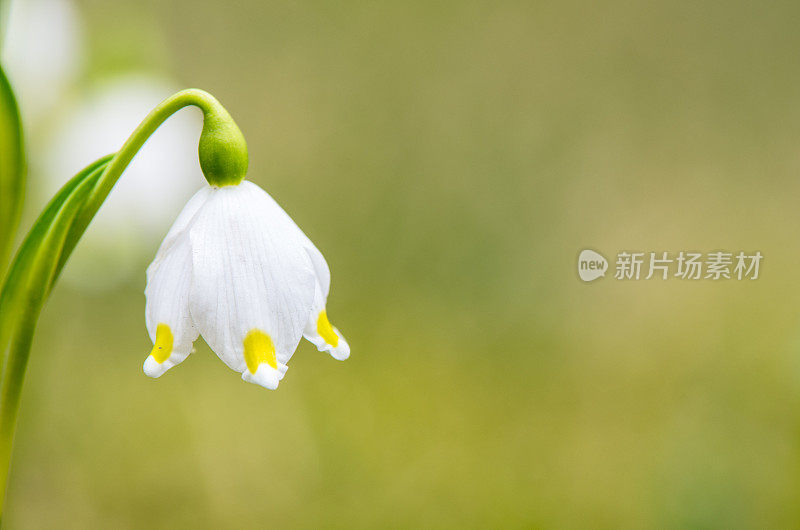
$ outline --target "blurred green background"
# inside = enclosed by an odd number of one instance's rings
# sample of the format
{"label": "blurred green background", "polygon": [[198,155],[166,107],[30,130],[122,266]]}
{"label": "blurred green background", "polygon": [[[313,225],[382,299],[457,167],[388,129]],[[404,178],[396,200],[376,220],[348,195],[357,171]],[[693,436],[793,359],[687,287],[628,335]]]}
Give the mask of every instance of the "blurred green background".
{"label": "blurred green background", "polygon": [[[61,282],[43,314],[27,374],[4,524],[6,528],[787,528],[800,526],[800,374],[800,92],[800,3],[691,1],[395,2],[135,1],[79,0],[88,46],[86,82],[129,68],[145,68],[214,93],[235,117],[249,141],[252,178],[277,199],[326,255],[334,276],[328,314],[349,339],[353,356],[341,364],[302,343],[278,392],[245,384],[202,343],[185,363],[155,382],[140,372],[150,345],[144,326],[144,270],[159,242],[141,255],[138,275],[110,290],[90,291]],[[758,281],[578,281],[575,257],[588,246],[613,259],[618,251],[759,250],[765,256]]]}

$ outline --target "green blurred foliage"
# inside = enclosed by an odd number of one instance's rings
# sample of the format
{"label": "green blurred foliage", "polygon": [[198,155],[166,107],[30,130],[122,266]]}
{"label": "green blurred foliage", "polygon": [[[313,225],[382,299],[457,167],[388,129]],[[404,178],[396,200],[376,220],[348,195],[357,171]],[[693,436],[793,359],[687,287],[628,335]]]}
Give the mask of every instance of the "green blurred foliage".
{"label": "green blurred foliage", "polygon": [[[327,257],[334,275],[328,313],[352,344],[352,359],[339,364],[303,344],[277,393],[243,383],[202,344],[187,362],[155,382],[142,375],[140,366],[150,348],[143,321],[144,255],[140,281],[110,294],[85,294],[60,285],[46,308],[34,346],[21,413],[5,525],[15,528],[783,528],[800,526],[800,294],[797,196],[800,192],[800,70],[797,2],[414,2],[82,1],[97,70],[124,61],[170,70],[186,85],[208,89],[225,104],[248,137],[252,179],[266,188],[296,219]],[[579,282],[574,259],[587,246],[613,256],[618,250],[759,250],[766,256],[756,282]]]}

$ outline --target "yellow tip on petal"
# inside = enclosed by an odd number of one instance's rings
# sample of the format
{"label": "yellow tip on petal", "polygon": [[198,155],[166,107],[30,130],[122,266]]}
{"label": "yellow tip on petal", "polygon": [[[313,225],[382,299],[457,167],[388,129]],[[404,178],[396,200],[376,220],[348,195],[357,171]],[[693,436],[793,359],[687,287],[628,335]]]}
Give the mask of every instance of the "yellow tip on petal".
{"label": "yellow tip on petal", "polygon": [[244,348],[244,356],[248,370],[251,374],[255,374],[258,369],[259,365],[265,363],[274,369],[277,369],[277,363],[274,344],[269,336],[261,330],[253,329],[248,333],[243,342]]}
{"label": "yellow tip on petal", "polygon": [[339,338],[333,329],[329,321],[325,310],[320,312],[317,322],[317,331],[320,337],[322,337],[325,341],[327,343],[334,347],[338,346]]}
{"label": "yellow tip on petal", "polygon": [[156,340],[150,355],[160,364],[167,360],[171,354],[173,349],[173,336],[170,328],[167,324],[159,323],[156,332]]}

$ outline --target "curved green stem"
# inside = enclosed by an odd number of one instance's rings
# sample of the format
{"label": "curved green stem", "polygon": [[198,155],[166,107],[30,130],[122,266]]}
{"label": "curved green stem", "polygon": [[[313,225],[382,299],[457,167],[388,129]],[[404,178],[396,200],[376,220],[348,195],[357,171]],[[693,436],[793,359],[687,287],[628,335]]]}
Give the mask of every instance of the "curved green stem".
{"label": "curved green stem", "polygon": [[220,186],[239,184],[244,178],[248,164],[247,146],[242,134],[230,115],[220,103],[207,92],[197,89],[185,89],[168,98],[154,108],[131,135],[109,164],[101,181],[101,188],[109,191],[133,157],[158,127],[170,116],[186,106],[196,106],[204,112],[204,122],[198,150],[202,171],[211,185]]}
{"label": "curved green stem", "polygon": [[11,266],[0,294],[0,352],[3,356],[0,380],[0,518],[4,498],[21,392],[35,326],[42,306],[69,256],[88,225],[134,156],[160,125],[171,115],[186,106],[197,106],[203,111],[204,121],[198,149],[201,167],[208,182],[214,186],[236,185],[244,179],[248,161],[246,144],[242,134],[229,114],[213,96],[199,89],[186,89],[158,104],[135,130],[117,153],[93,163],[65,185],[39,217],[21,246]]}
{"label": "curved green stem", "polygon": [[187,106],[195,106],[201,109],[204,117],[202,130],[198,147],[198,154],[202,171],[211,186],[237,185],[244,179],[248,165],[248,156],[246,142],[240,130],[228,112],[211,94],[199,89],[185,89],[168,98],[155,107],[134,131],[108,164],[84,209],[78,216],[74,223],[67,240],[65,250],[60,259],[56,271],[56,279],[75,245],[128,164],[147,140],[166,119],[176,112]]}

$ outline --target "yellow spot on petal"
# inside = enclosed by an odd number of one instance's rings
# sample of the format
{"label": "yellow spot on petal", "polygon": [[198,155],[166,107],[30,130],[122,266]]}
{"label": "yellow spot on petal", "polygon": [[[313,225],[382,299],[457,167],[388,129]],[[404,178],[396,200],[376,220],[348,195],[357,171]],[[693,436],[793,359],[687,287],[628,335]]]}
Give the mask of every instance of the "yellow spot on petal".
{"label": "yellow spot on petal", "polygon": [[159,323],[156,332],[156,340],[150,355],[160,364],[167,360],[171,354],[173,349],[173,336],[170,328],[167,324]]}
{"label": "yellow spot on petal", "polygon": [[329,321],[325,310],[320,312],[317,322],[317,332],[325,341],[327,343],[336,348],[340,339],[333,329]]}
{"label": "yellow spot on petal", "polygon": [[244,348],[244,355],[247,367],[251,374],[255,374],[260,364],[265,363],[272,367],[273,369],[277,369],[277,364],[274,345],[269,335],[258,329],[253,329],[248,333],[243,342]]}

